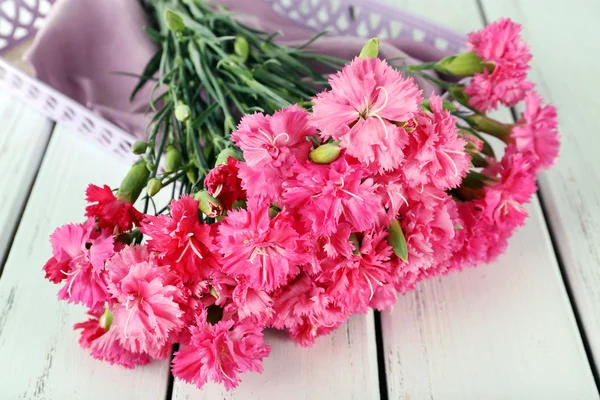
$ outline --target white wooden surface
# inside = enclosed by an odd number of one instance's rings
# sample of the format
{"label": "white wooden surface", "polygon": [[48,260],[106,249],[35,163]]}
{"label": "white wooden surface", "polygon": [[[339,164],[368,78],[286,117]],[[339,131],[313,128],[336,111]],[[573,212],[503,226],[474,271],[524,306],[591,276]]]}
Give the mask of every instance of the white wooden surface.
{"label": "white wooden surface", "polygon": [[85,205],[84,190],[89,182],[117,184],[127,170],[128,166],[115,161],[102,150],[59,127],[55,129],[8,258],[0,283],[0,399],[99,399],[165,399],[168,380],[168,362],[158,362],[136,370],[130,370],[93,360],[77,343],[79,335],[72,328],[74,323],[85,320],[85,311],[82,307],[70,305],[55,298],[59,287],[45,280],[41,268],[51,253],[48,237],[56,227],[65,223],[82,220]]}
{"label": "white wooden surface", "polygon": [[294,345],[282,332],[272,331],[267,333],[266,342],[272,346],[272,353],[264,362],[264,374],[249,373],[245,375],[239,387],[229,393],[220,385],[211,384],[201,391],[197,390],[195,386],[176,381],[174,388],[174,399],[185,400],[241,399],[245,400],[272,399],[299,400],[334,399],[363,400],[380,399],[373,317],[371,314],[354,316],[331,335],[319,338],[312,348],[304,348]]}
{"label": "white wooden surface", "polygon": [[[573,398],[582,399],[596,399],[598,394],[539,205],[537,198],[528,208],[531,215],[525,227],[516,233],[507,252],[494,264],[426,282],[415,291],[400,299],[393,311],[382,315],[382,326],[389,397],[408,399],[432,398],[449,399]],[[402,7],[464,32],[479,28],[483,25],[477,3],[471,0],[440,1],[400,0]],[[497,113],[496,117],[508,120],[508,113]],[[509,3],[489,1],[495,5]]]}
{"label": "white wooden surface", "polygon": [[600,33],[598,26],[600,15],[600,2],[591,0],[544,0],[510,1],[482,0],[488,19],[492,20],[502,15],[508,16],[524,25],[524,37],[532,45],[535,61],[531,76],[541,94],[558,107],[559,123],[562,134],[562,146],[558,164],[540,178],[540,184],[549,219],[571,288],[596,364],[600,363],[600,165],[598,155],[600,151],[600,121],[598,114],[600,99],[598,92],[600,85]]}
{"label": "white wooden surface", "polygon": [[0,260],[4,259],[7,248],[12,237],[25,200],[29,194],[31,184],[36,175],[37,171],[52,129],[52,122],[23,104],[16,102],[6,93],[0,93],[0,170],[4,175],[0,180],[0,193],[1,197],[0,206]]}
{"label": "white wooden surface", "polygon": [[[265,361],[265,374],[246,374],[239,388],[227,393],[219,385],[207,385],[203,392],[175,380],[172,394],[168,392],[168,362],[156,363],[132,371],[95,361],[79,347],[71,325],[84,319],[84,309],[55,300],[58,287],[44,280],[41,267],[51,252],[47,237],[60,224],[80,220],[85,206],[83,194],[88,182],[116,184],[128,168],[89,143],[59,128],[53,133],[48,150],[43,154],[51,127],[48,121],[0,92],[0,171],[12,171],[0,176],[0,261],[19,217],[17,212],[30,197],[0,280],[0,399],[168,399],[372,399],[380,397],[373,315],[356,316],[329,337],[320,338],[312,349],[298,348],[277,332],[268,332],[266,341],[273,346],[272,356]],[[598,392],[560,271],[537,199],[529,207],[531,218],[512,240],[509,251],[494,264],[422,283],[415,292],[401,298],[391,314],[381,315],[386,368],[388,399],[598,399]],[[597,110],[600,103],[594,92],[600,87],[597,22],[600,16],[600,4],[595,0],[480,0],[489,21],[505,15],[525,24],[525,35],[535,55],[532,77],[542,95],[559,108],[563,146],[559,165],[539,179],[545,204],[582,324],[597,361],[600,357],[600,249],[600,194],[596,153],[599,149]],[[483,25],[477,0],[388,0],[395,4],[466,33]],[[31,195],[27,192],[43,155],[44,160]]]}

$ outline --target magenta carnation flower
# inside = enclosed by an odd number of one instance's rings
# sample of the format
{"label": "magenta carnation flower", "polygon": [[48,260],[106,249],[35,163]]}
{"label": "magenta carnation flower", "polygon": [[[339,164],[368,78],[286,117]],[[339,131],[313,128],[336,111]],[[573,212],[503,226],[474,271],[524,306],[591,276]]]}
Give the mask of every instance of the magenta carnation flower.
{"label": "magenta carnation flower", "polygon": [[524,99],[528,91],[532,89],[534,85],[526,80],[530,61],[532,57],[529,48],[520,36],[521,26],[506,18],[502,18],[479,31],[469,34],[468,38],[469,46],[485,62],[494,66],[492,73],[487,69],[481,74],[476,74],[465,89],[466,94],[470,96],[469,104],[480,111],[488,111],[496,108],[499,102],[507,106],[512,106]]}
{"label": "magenta carnation flower", "polygon": [[46,263],[43,268],[46,273],[46,278],[56,284],[66,280],[65,286],[60,290],[58,295],[59,299],[65,299],[72,303],[81,303],[92,309],[98,304],[103,304],[109,297],[106,287],[105,273],[104,269],[105,261],[114,254],[114,241],[110,233],[105,230],[97,230],[93,219],[89,219],[85,224],[68,224],[56,229],[50,237],[53,255]]}
{"label": "magenta carnation flower", "polygon": [[211,227],[200,222],[198,215],[198,202],[188,195],[170,203],[171,215],[147,216],[140,227],[141,232],[149,236],[148,245],[150,250],[159,253],[159,259],[166,264],[170,265],[171,269],[185,282],[191,281],[196,282],[209,276],[210,272],[218,266],[214,252],[215,248],[213,242],[214,238],[211,233]]}
{"label": "magenta carnation flower", "polygon": [[259,201],[250,200],[247,210],[242,209],[230,212],[224,220],[219,224],[217,241],[223,254],[222,265],[222,271],[232,276],[245,275],[248,286],[257,290],[270,291],[285,283],[299,273],[298,265],[305,263],[307,258],[300,248],[301,237],[293,227],[293,217],[284,209],[273,218],[269,217],[269,204]]}
{"label": "magenta carnation flower", "polygon": [[333,138],[340,141],[341,147],[346,149],[348,154],[379,171],[387,171],[397,168],[404,158],[403,148],[407,142],[407,134],[400,126],[411,119],[418,110],[418,106],[422,101],[421,92],[411,78],[404,77],[385,62],[377,58],[355,58],[351,64],[346,66],[329,80],[332,90],[320,93],[314,99],[312,122],[321,132],[321,137],[325,139]]}
{"label": "magenta carnation flower", "polygon": [[172,366],[173,375],[178,378],[202,388],[208,382],[223,383],[228,390],[236,387],[239,383],[239,374],[247,371],[262,372],[262,361],[270,352],[270,347],[264,344],[261,329],[247,322],[235,324],[233,320],[223,320],[213,325],[206,322],[207,315],[205,311],[197,316],[196,325],[191,327],[191,339],[189,344],[181,348],[175,355]]}
{"label": "magenta carnation flower", "polygon": [[536,92],[532,92],[526,97],[525,104],[525,111],[522,118],[512,130],[511,135],[518,151],[527,155],[531,160],[533,166],[536,170],[549,168],[554,164],[558,156],[560,144],[557,128],[557,117],[555,107],[550,105],[542,106],[543,101],[540,95]]}
{"label": "magenta carnation flower", "polygon": [[431,184],[443,189],[453,188],[459,185],[469,169],[470,158],[465,151],[466,142],[458,136],[458,131],[456,127],[456,119],[447,110],[443,110],[441,98],[437,96],[431,96],[430,103],[432,113],[424,112],[417,114],[416,118],[417,124],[416,128],[409,137],[409,143],[406,150],[406,160],[402,168],[409,185],[414,186],[425,184]]}
{"label": "magenta carnation flower", "polygon": [[150,254],[146,246],[128,246],[108,261],[106,268],[110,280],[109,290],[118,304],[113,308],[115,329],[120,333],[120,341],[124,348],[134,352],[141,352],[150,353],[153,349],[160,348],[165,344],[169,337],[169,333],[180,329],[184,322],[181,318],[183,314],[177,302],[181,295],[180,289],[170,283],[176,281],[176,277],[168,271],[167,267],[157,265],[155,257]]}
{"label": "magenta carnation flower", "polygon": [[136,210],[132,203],[124,200],[117,199],[110,187],[106,185],[102,187],[90,184],[86,190],[86,199],[89,204],[86,208],[85,216],[97,219],[99,227],[106,229],[116,233],[128,231],[135,225],[139,225],[143,218],[143,214]]}
{"label": "magenta carnation flower", "polygon": [[233,204],[237,201],[246,201],[246,193],[241,186],[241,180],[238,176],[240,162],[233,157],[229,157],[226,164],[218,165],[208,173],[204,180],[204,184],[207,189],[209,195],[219,199],[223,203],[223,207],[227,210],[231,209]]}
{"label": "magenta carnation flower", "polygon": [[269,201],[276,201],[281,195],[281,187],[283,180],[291,176],[291,167],[295,164],[297,159],[306,160],[310,151],[311,145],[307,137],[316,135],[317,131],[308,123],[309,113],[305,110],[295,105],[276,112],[273,116],[257,113],[243,117],[237,130],[232,133],[232,141],[238,145],[243,152],[245,163],[239,163],[239,176],[242,180],[242,185],[247,191],[250,197],[259,197]]}
{"label": "magenta carnation flower", "polygon": [[361,164],[352,158],[341,157],[329,165],[318,165],[310,163],[303,165],[298,164],[293,170],[298,173],[294,179],[285,182],[285,187],[283,203],[296,211],[299,217],[312,231],[317,236],[328,236],[335,232],[340,221],[349,223],[353,231],[364,231],[372,228],[376,222],[376,216],[382,209],[380,200],[374,193],[374,184],[372,178],[362,179],[368,174]]}

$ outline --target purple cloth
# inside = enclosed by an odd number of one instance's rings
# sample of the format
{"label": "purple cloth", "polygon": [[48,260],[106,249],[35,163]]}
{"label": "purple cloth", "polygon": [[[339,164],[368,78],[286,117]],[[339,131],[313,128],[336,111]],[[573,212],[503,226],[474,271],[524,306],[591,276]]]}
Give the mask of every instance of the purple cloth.
{"label": "purple cloth", "polygon": [[[26,56],[39,79],[94,111],[104,118],[143,139],[145,130],[150,118],[146,113],[150,88],[148,84],[131,103],[129,98],[138,78],[115,74],[120,71],[141,74],[146,64],[156,51],[156,45],[146,37],[142,27],[151,24],[137,0],[59,0]],[[239,19],[248,26],[268,32],[280,31],[284,34],[278,38],[279,43],[292,46],[302,44],[316,33],[295,24],[273,10],[266,0],[220,0],[219,2],[237,12],[244,13]],[[405,39],[382,42],[380,56],[387,58],[406,57],[399,64],[440,59],[446,54],[429,45]],[[320,39],[309,48],[313,50],[346,59],[351,59],[358,54],[365,42],[364,38],[327,36]],[[424,95],[428,96],[434,88],[417,76],[416,81],[424,89]]]}

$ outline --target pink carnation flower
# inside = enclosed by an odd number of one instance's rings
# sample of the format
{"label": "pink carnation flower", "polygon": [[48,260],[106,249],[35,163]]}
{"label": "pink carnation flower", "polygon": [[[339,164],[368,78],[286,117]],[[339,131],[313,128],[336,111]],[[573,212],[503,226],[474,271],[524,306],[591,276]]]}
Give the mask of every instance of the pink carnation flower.
{"label": "pink carnation flower", "polygon": [[381,201],[374,193],[375,187],[371,178],[363,179],[367,174],[363,167],[355,160],[345,157],[341,157],[329,165],[318,165],[309,163],[305,166],[298,164],[295,168],[297,175],[295,179],[285,182],[285,187],[283,203],[295,211],[306,225],[311,227],[313,233],[317,236],[334,234],[339,223],[344,221],[350,224],[353,231],[364,231],[373,227],[376,222],[376,215],[382,211]]}
{"label": "pink carnation flower", "polygon": [[239,374],[247,371],[262,372],[262,361],[270,352],[270,347],[264,344],[261,330],[250,323],[244,322],[235,325],[233,320],[223,320],[213,325],[206,322],[206,311],[197,316],[196,325],[191,327],[191,339],[189,344],[175,353],[172,366],[173,375],[178,378],[202,388],[208,382],[223,383],[228,390],[236,387],[239,383]]}
{"label": "pink carnation flower", "polygon": [[97,218],[99,228],[107,229],[114,233],[124,232],[132,229],[133,225],[139,225],[144,216],[143,214],[136,210],[132,203],[122,200],[117,199],[109,186],[105,185],[101,188],[91,183],[86,190],[86,199],[89,204],[86,208],[86,217]]}
{"label": "pink carnation flower", "polygon": [[283,180],[291,176],[291,168],[295,163],[297,159],[306,160],[310,151],[311,145],[306,138],[310,136],[314,136],[318,133],[308,122],[309,112],[295,105],[276,112],[273,116],[265,115],[258,113],[244,116],[241,121],[237,130],[232,133],[232,141],[238,145],[242,151],[246,162],[239,165],[239,176],[242,180],[242,185],[247,191],[250,197],[261,197],[268,201],[276,201],[281,193],[281,187]]}
{"label": "pink carnation flower", "polygon": [[340,141],[341,147],[346,148],[348,154],[379,171],[387,171],[397,168],[404,159],[403,149],[407,141],[407,134],[399,125],[410,120],[418,110],[418,106],[422,100],[420,91],[412,79],[405,78],[385,62],[377,58],[355,58],[351,64],[346,66],[329,80],[332,90],[320,93],[314,99],[312,122],[320,129],[322,138],[333,138]]}
{"label": "pink carnation flower", "polygon": [[387,230],[365,232],[356,236],[360,246],[350,258],[325,260],[323,264],[323,273],[318,276],[317,281],[328,286],[327,293],[332,296],[336,303],[343,306],[349,313],[361,313],[367,311],[368,305],[374,296],[376,289],[389,281],[392,267],[390,261],[392,254],[392,249],[387,243]]}
{"label": "pink carnation flower", "polygon": [[115,255],[107,264],[106,268],[110,279],[109,289],[115,300],[121,303],[113,308],[115,329],[120,333],[120,341],[124,348],[134,352],[141,352],[150,353],[153,349],[160,348],[167,342],[170,332],[178,330],[183,327],[182,312],[176,301],[181,297],[181,290],[170,283],[176,280],[175,276],[168,271],[167,267],[158,266],[154,257],[145,246],[129,246]]}
{"label": "pink carnation flower", "polygon": [[218,265],[213,253],[215,249],[210,226],[200,222],[198,215],[198,202],[188,195],[172,201],[170,205],[171,215],[162,214],[158,216],[147,216],[140,228],[141,232],[149,236],[148,245],[150,250],[159,253],[159,259],[170,266],[173,271],[177,273],[184,282],[197,282],[209,276],[212,270],[216,269]]}
{"label": "pink carnation flower", "polygon": [[309,346],[313,344],[316,337],[330,333],[338,327],[348,316],[348,312],[343,310],[340,306],[336,305],[331,297],[325,293],[325,288],[318,285],[306,274],[301,273],[296,279],[286,286],[277,290],[273,297],[275,313],[272,326],[279,329],[287,329],[293,341],[303,346]]}
{"label": "pink carnation flower", "polygon": [[246,201],[246,193],[241,186],[242,181],[238,176],[238,167],[240,162],[233,157],[229,157],[226,164],[218,165],[208,173],[204,181],[204,184],[210,196],[220,199],[225,209],[230,210],[236,201]]}
{"label": "pink carnation flower", "polygon": [[511,135],[518,151],[525,154],[531,159],[533,166],[536,170],[543,169],[547,169],[555,163],[558,155],[560,145],[557,128],[556,109],[552,105],[542,106],[543,101],[540,95],[536,92],[532,92],[526,97],[525,104],[525,111],[522,118],[512,130]]}
{"label": "pink carnation flower", "polygon": [[466,142],[458,137],[458,131],[456,127],[456,119],[447,110],[443,110],[441,98],[437,96],[431,96],[430,103],[432,113],[422,112],[416,115],[417,126],[414,132],[410,135],[409,144],[406,151],[406,160],[402,169],[408,182],[412,186],[423,184],[432,184],[442,189],[454,188],[460,184],[468,171],[470,163],[470,158],[465,151]]}
{"label": "pink carnation flower", "polygon": [[43,268],[46,273],[46,278],[55,283],[59,283],[66,279],[65,286],[60,290],[58,295],[59,299],[65,299],[72,303],[81,303],[91,308],[100,303],[104,303],[109,297],[107,290],[104,269],[105,261],[114,254],[114,241],[110,233],[104,230],[100,231],[96,229],[94,220],[90,219],[84,224],[68,224],[56,229],[50,237],[53,253],[53,257],[49,259]]}
{"label": "pink carnation flower", "polygon": [[248,286],[257,290],[270,291],[285,283],[299,272],[298,265],[305,263],[307,259],[306,255],[300,251],[301,238],[293,226],[293,218],[286,210],[282,210],[273,219],[269,218],[269,204],[260,201],[250,200],[247,210],[242,209],[230,212],[220,224],[218,229],[219,233],[217,239],[223,255],[222,264],[222,271],[230,275],[235,276],[240,274],[245,276]]}
{"label": "pink carnation flower", "polygon": [[532,57],[529,48],[520,36],[521,26],[508,19],[502,18],[479,31],[471,33],[468,37],[469,47],[486,62],[494,66],[493,72],[486,71],[481,74],[476,74],[464,91],[470,96],[469,104],[480,111],[496,109],[498,101],[509,107],[524,99],[528,91],[532,89],[534,85],[526,80],[530,61]]}
{"label": "pink carnation flower", "polygon": [[536,177],[532,168],[531,160],[521,153],[511,152],[509,147],[501,162],[500,182],[493,186],[485,188],[485,197],[483,200],[483,216],[489,223],[494,225],[498,230],[511,230],[518,226],[522,225],[527,214],[524,204],[528,202],[537,189],[535,179]]}
{"label": "pink carnation flower", "polygon": [[73,329],[81,329],[81,336],[79,342],[82,348],[89,349],[92,356],[96,359],[114,364],[118,364],[130,369],[138,365],[147,365],[151,360],[150,356],[145,353],[137,353],[129,351],[122,346],[119,341],[119,334],[112,325],[106,329],[100,321],[100,317],[104,311],[101,308],[96,311],[90,311],[88,314],[93,317],[84,322],[75,324]]}

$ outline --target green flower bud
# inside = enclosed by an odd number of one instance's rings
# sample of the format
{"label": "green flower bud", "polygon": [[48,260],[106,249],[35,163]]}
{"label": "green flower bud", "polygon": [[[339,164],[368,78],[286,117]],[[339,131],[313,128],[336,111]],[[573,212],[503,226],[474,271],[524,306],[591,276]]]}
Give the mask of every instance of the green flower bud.
{"label": "green flower bud", "polygon": [[216,159],[216,161],[215,165],[222,165],[227,164],[227,161],[229,157],[233,157],[235,159],[239,161],[243,161],[242,155],[236,149],[232,148],[226,148],[219,153]]}
{"label": "green flower bud", "polygon": [[491,73],[495,67],[492,64],[486,63],[474,52],[467,52],[449,56],[441,60],[434,65],[434,69],[435,71],[449,75],[458,76],[472,76],[477,73],[483,73],[486,68]]}
{"label": "green flower bud", "polygon": [[135,142],[134,142],[131,148],[132,153],[137,155],[141,155],[145,153],[147,149],[148,146],[146,142],[141,141],[137,141]]}
{"label": "green flower bud", "polygon": [[315,149],[310,152],[309,156],[310,160],[317,164],[329,164],[336,160],[339,156],[341,150],[338,144],[333,142],[321,145]]}
{"label": "green flower bud", "polygon": [[455,84],[456,85],[451,85],[449,92],[453,99],[454,99],[459,103],[468,107],[470,107],[469,103],[468,102],[469,98],[468,95],[466,95],[464,86]]}
{"label": "green flower bud", "polygon": [[105,330],[109,330],[112,324],[113,320],[113,315],[111,311],[107,308],[106,307],[105,311],[99,319],[99,324],[101,328]]}
{"label": "green flower bud", "polygon": [[174,32],[178,32],[182,31],[185,27],[184,21],[181,16],[174,11],[170,9],[166,9],[164,13],[165,21],[168,29]]}
{"label": "green flower bud", "polygon": [[155,164],[150,161],[145,161],[145,165],[148,171],[150,172],[154,171],[155,168]]}
{"label": "green flower bud", "polygon": [[406,240],[403,232],[397,220],[395,218],[392,223],[388,229],[388,237],[387,242],[392,248],[395,254],[401,259],[406,262],[408,259],[408,252]]}
{"label": "green flower bud", "polygon": [[184,122],[189,119],[191,114],[191,110],[189,106],[181,103],[177,105],[174,112],[175,116],[176,119],[181,122]]}
{"label": "green flower bud", "polygon": [[[443,110],[446,110],[452,112],[452,111],[456,111],[458,109],[456,105],[450,101],[446,100],[442,100],[442,106]],[[430,101],[429,99],[424,99],[421,105],[421,108],[425,111],[427,111],[432,112],[431,108]]]}
{"label": "green flower bud", "polygon": [[186,172],[187,179],[188,179],[190,183],[194,184],[196,183],[198,179],[198,175],[197,174],[198,170],[194,167],[190,167]]}
{"label": "green flower bud", "polygon": [[272,219],[276,217],[277,215],[281,210],[276,204],[273,204],[269,209],[269,215],[270,219]]}
{"label": "green flower bud", "polygon": [[207,190],[201,190],[194,195],[194,199],[199,202],[199,208],[202,213],[211,218],[216,218],[220,216],[224,211],[224,207],[221,201],[213,197],[208,194]]}
{"label": "green flower bud", "polygon": [[116,196],[118,199],[134,203],[139,196],[143,188],[146,186],[150,173],[144,161],[139,161],[133,165],[121,183]]}
{"label": "green flower bud", "polygon": [[360,242],[356,233],[351,233],[349,239],[349,240],[352,244],[354,248],[353,252],[355,256],[360,254]]}
{"label": "green flower bud", "polygon": [[181,167],[182,163],[182,157],[180,151],[176,148],[170,145],[167,149],[165,156],[165,168],[166,172],[173,172],[177,170]]}
{"label": "green flower bud", "polygon": [[148,196],[152,197],[158,193],[161,189],[162,187],[162,183],[160,179],[156,178],[151,178],[148,182],[146,189]]}
{"label": "green flower bud", "polygon": [[379,39],[377,38],[372,38],[365,44],[361,51],[359,55],[359,58],[376,58],[378,57],[379,49]]}
{"label": "green flower bud", "polygon": [[234,50],[235,54],[239,56],[242,60],[242,61],[246,61],[249,55],[249,44],[246,38],[242,36],[238,36],[235,41],[234,44]]}

